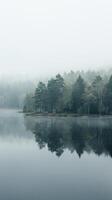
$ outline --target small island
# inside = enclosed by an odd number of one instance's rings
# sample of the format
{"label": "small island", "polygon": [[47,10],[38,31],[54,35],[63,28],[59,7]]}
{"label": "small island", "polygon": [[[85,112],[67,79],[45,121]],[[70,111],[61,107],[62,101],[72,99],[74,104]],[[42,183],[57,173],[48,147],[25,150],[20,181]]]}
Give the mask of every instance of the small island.
{"label": "small island", "polygon": [[105,75],[105,73],[101,74],[97,72],[75,72],[71,71],[70,73],[66,73],[62,76],[59,74],[44,83],[45,82],[39,82],[36,88],[35,87],[35,92],[31,94],[27,94],[25,98],[23,112],[27,115],[34,115],[38,116],[42,115],[47,116],[66,116],[71,115],[69,116],[90,115],[111,115],[112,113],[112,78],[111,74]]}

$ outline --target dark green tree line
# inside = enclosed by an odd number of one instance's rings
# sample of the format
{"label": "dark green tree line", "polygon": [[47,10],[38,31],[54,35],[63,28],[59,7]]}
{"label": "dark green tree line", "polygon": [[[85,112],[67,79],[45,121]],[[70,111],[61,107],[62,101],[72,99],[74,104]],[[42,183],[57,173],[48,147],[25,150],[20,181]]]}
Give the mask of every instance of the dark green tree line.
{"label": "dark green tree line", "polygon": [[86,81],[81,75],[78,76],[74,84],[74,80],[72,80],[73,84],[67,84],[63,77],[59,74],[54,78],[50,79],[47,84],[40,82],[35,90],[35,94],[29,97],[28,94],[25,103],[24,108],[28,108],[26,110],[35,112],[40,113],[48,112],[49,113],[66,113],[85,114],[112,114],[112,75],[107,82],[103,80],[103,78],[99,75],[97,75],[91,83]]}

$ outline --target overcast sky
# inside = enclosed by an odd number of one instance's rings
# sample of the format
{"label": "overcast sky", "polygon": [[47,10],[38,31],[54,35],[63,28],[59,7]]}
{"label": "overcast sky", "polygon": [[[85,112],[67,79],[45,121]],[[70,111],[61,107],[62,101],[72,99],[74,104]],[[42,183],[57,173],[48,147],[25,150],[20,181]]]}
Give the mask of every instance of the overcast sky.
{"label": "overcast sky", "polygon": [[3,0],[0,4],[0,73],[6,74],[7,73],[11,74],[18,73],[28,74],[47,75],[58,72],[68,71],[72,69],[89,69],[98,68],[104,66],[112,66],[112,0],[42,0],[17,0],[19,1],[11,0]]}

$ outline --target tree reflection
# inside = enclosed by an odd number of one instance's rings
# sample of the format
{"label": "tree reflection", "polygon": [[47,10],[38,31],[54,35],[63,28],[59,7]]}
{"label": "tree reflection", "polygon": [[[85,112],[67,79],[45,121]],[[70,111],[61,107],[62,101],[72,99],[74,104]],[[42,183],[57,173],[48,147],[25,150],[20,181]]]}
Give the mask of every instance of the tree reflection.
{"label": "tree reflection", "polygon": [[56,155],[59,156],[63,153],[64,149],[64,144],[63,135],[61,131],[57,125],[55,122],[54,124],[54,122],[49,125],[49,123],[43,122],[38,123],[38,121],[36,124],[33,132],[35,135],[36,142],[39,144],[40,149],[44,147],[45,147],[46,143],[48,147],[48,149],[52,152],[56,152]]}
{"label": "tree reflection", "polygon": [[[26,127],[28,124],[28,128],[34,133],[35,139],[41,149],[47,146],[49,151],[54,152],[55,152],[57,156],[61,156],[63,153],[65,149],[69,149],[72,154],[75,150],[80,158],[84,151],[88,153],[93,152],[99,156],[103,154],[112,156],[112,123],[110,118],[110,120],[102,119],[85,119],[83,120],[79,118],[78,119],[74,118],[69,119],[65,118],[61,119],[50,118],[38,119],[35,123],[34,121],[33,126],[30,127],[30,121],[27,124],[27,117],[26,120]],[[32,117],[30,120],[32,121]]]}

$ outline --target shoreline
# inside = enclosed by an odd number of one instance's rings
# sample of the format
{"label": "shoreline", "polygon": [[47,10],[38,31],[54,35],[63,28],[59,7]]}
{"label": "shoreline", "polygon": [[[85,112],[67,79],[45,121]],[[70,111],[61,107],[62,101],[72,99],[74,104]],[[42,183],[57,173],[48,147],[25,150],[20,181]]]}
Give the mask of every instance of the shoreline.
{"label": "shoreline", "polygon": [[42,117],[40,116],[47,117],[112,117],[112,113],[111,115],[106,115],[92,114],[86,115],[88,114],[83,114],[69,113],[41,113],[27,112],[19,111],[19,113],[22,113],[26,115],[27,116]]}

